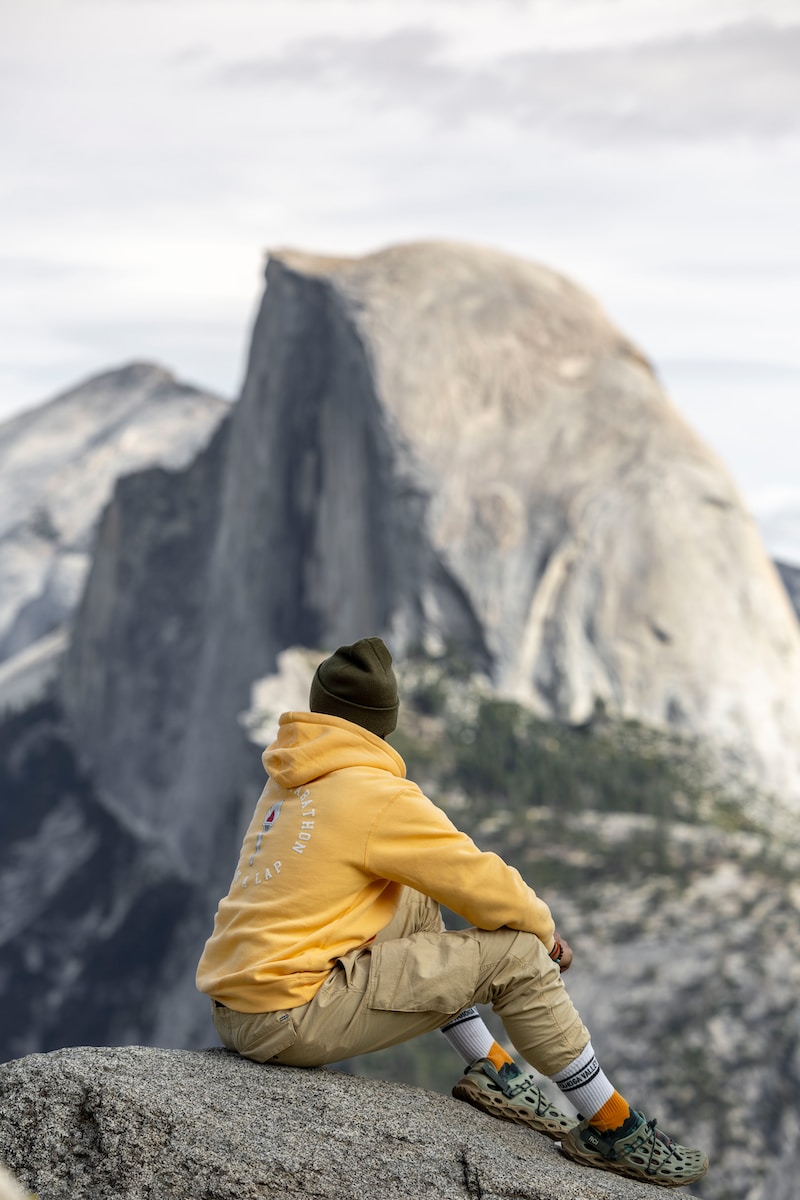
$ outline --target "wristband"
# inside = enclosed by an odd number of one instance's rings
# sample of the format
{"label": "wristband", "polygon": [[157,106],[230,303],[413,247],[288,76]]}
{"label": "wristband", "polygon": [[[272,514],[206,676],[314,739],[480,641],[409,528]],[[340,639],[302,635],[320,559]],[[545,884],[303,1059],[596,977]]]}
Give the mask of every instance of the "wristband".
{"label": "wristband", "polygon": [[563,954],[563,947],[560,941],[556,940],[553,948],[549,954],[549,958],[557,964],[560,964]]}

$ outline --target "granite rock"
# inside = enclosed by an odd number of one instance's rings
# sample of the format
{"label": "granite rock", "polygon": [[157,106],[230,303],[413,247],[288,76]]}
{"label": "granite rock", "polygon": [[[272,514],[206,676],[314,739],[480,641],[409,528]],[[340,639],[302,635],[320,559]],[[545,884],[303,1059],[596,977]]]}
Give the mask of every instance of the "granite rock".
{"label": "granite rock", "polygon": [[331,1070],[305,1070],[254,1064],[222,1050],[184,1051],[131,1048],[75,1048],[0,1064],[0,1154],[42,1200],[264,1200],[269,1197],[353,1200],[652,1200],[651,1186],[579,1167],[563,1158],[553,1143],[531,1131],[496,1120],[442,1095],[397,1084],[364,1080]]}
{"label": "granite rock", "polygon": [[242,394],[213,449],[177,476],[138,476],[120,483],[100,529],[95,559],[67,658],[62,698],[77,739],[108,798],[167,836],[180,832],[180,853],[202,863],[217,844],[215,822],[192,822],[190,813],[238,789],[243,747],[237,715],[249,708],[253,681],[275,672],[279,653],[295,644],[329,649],[368,633],[383,633],[400,657],[416,647],[454,648],[491,679],[496,691],[524,702],[546,717],[580,724],[601,704],[607,711],[698,737],[725,754],[732,773],[787,798],[796,808],[800,790],[800,624],[729,474],[671,405],[647,362],[584,291],[543,267],[474,247],[433,243],[397,247],[360,259],[328,259],[290,251],[272,253]]}

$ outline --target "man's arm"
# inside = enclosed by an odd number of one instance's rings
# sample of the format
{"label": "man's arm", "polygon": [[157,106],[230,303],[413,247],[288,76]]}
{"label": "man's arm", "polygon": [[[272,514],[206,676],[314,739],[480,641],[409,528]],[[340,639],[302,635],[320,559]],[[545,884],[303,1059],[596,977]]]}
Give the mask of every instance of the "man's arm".
{"label": "man's arm", "polygon": [[412,783],[406,782],[376,816],[367,843],[364,866],[372,874],[405,884],[425,893],[480,928],[494,929],[506,926],[536,934],[550,952],[554,945],[554,922],[548,906],[525,882],[517,871],[494,853],[481,851],[467,835],[457,829],[442,810],[435,805]]}

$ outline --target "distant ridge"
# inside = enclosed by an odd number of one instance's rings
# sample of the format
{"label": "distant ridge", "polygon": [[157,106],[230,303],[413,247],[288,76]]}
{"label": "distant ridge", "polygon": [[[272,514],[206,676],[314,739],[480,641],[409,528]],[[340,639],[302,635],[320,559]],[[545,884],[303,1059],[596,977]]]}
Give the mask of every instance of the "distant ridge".
{"label": "distant ridge", "polygon": [[[0,661],[11,659],[55,632],[72,616],[88,572],[97,522],[119,476],[156,464],[172,470],[183,469],[203,446],[230,406],[221,398],[178,381],[170,372],[152,363],[136,362],[95,376],[0,425]],[[5,701],[0,684],[0,708]]]}

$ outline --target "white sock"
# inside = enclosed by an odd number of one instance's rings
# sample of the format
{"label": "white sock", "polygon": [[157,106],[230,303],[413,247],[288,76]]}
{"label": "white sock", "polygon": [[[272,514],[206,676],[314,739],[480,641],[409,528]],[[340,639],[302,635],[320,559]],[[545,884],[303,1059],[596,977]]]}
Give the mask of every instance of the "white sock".
{"label": "white sock", "polygon": [[495,1040],[477,1010],[474,1006],[464,1010],[442,1027],[442,1031],[455,1050],[470,1064],[478,1059],[486,1057]]}
{"label": "white sock", "polygon": [[601,1069],[590,1041],[578,1057],[564,1069],[550,1077],[574,1107],[585,1116],[590,1116],[598,1112],[615,1093],[615,1089]]}

